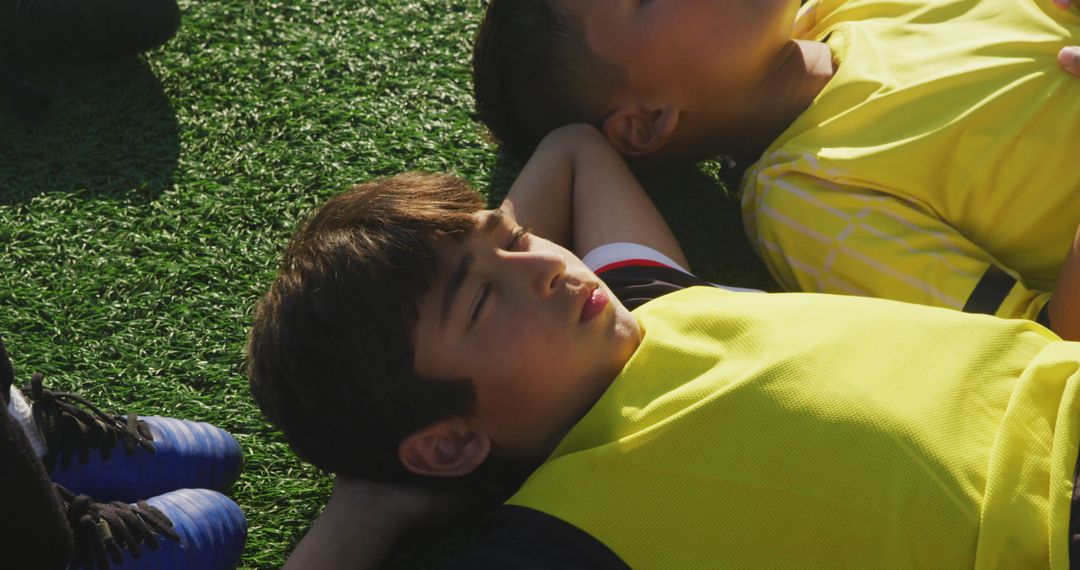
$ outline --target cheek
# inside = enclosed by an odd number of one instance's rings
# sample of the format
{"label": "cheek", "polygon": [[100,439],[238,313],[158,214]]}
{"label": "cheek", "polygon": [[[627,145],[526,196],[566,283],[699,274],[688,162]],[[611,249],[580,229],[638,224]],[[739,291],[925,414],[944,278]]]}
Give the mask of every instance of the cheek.
{"label": "cheek", "polygon": [[561,361],[557,355],[542,354],[525,346],[514,346],[503,353],[490,359],[492,377],[487,378],[480,393],[480,407],[505,430],[510,425],[532,425],[536,419],[549,416],[553,413],[552,404],[566,390],[562,383],[566,371],[561,369]]}
{"label": "cheek", "polygon": [[519,376],[531,376],[537,373],[558,370],[573,357],[573,343],[568,341],[565,330],[557,331],[534,322],[530,323],[513,324],[492,332],[487,344],[498,349],[489,354],[503,371]]}
{"label": "cheek", "polygon": [[579,357],[576,345],[566,332],[534,321],[530,324],[520,323],[492,329],[483,343],[489,348],[483,351],[492,371],[502,379],[499,383],[506,391],[531,392],[548,389],[554,386],[564,377],[572,376]]}
{"label": "cheek", "polygon": [[746,14],[747,21],[745,27],[748,33],[754,33],[756,43],[766,46],[781,45],[791,39],[793,27],[799,4],[790,0],[768,0],[761,3],[757,11]]}

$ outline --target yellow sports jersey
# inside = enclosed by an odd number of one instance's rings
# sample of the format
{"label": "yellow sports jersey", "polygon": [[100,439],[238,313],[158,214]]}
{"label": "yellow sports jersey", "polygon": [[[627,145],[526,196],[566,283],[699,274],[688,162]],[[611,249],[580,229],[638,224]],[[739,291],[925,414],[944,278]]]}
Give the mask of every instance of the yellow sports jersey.
{"label": "yellow sports jersey", "polygon": [[1048,0],[815,0],[803,6],[796,24],[797,37],[828,42],[838,71],[813,102],[747,172],[743,186],[743,215],[751,240],[777,280],[787,289],[875,296],[1009,317],[1046,318],[1044,309],[1080,222],[1080,81],[1057,67],[1056,54],[1062,46],[1080,43],[1080,10],[1061,11]]}
{"label": "yellow sports jersey", "polygon": [[736,293],[699,287],[667,295],[634,311],[645,331],[642,344],[606,392],[509,502],[552,515],[596,537],[632,568],[1067,568],[1070,504],[1080,425],[1080,344],[1062,341],[1038,324],[874,299],[828,295]]}

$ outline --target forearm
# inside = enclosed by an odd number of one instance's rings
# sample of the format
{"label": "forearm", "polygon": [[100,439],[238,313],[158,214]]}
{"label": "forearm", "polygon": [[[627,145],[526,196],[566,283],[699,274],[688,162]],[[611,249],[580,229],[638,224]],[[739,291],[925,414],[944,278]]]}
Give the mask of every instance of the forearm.
{"label": "forearm", "polygon": [[685,267],[690,266],[670,229],[625,162],[600,132],[592,126],[580,124],[557,129],[543,141],[522,172],[502,207],[519,223],[528,226],[537,234],[561,245],[582,256],[602,245],[615,242],[631,242],[655,249]]}
{"label": "forearm", "polygon": [[505,212],[518,223],[529,228],[539,236],[564,246],[569,243],[571,230],[572,163],[571,154],[559,132],[555,132],[545,138],[525,165],[500,207]]}
{"label": "forearm", "polygon": [[568,248],[572,248],[574,220],[574,193],[578,180],[578,171],[586,163],[590,150],[609,144],[595,128],[585,125],[572,125],[555,130],[543,140],[528,161],[500,207],[504,211],[520,224],[527,226],[538,235]]}
{"label": "forearm", "polygon": [[1051,326],[1055,333],[1067,340],[1080,341],[1080,227],[1077,233],[1050,301],[1049,312]]}
{"label": "forearm", "polygon": [[324,569],[371,569],[379,566],[395,542],[405,531],[454,516],[463,510],[464,502],[460,496],[439,494],[419,488],[380,483],[367,480],[338,476],[335,480],[334,489],[327,506],[292,553],[285,567],[289,570]]}
{"label": "forearm", "polygon": [[288,570],[331,569],[348,569],[363,570],[377,568],[385,558],[401,531],[401,527],[391,519],[383,519],[377,515],[377,509],[365,509],[359,504],[352,506],[331,502],[316,520],[308,532],[292,552],[284,568]]}

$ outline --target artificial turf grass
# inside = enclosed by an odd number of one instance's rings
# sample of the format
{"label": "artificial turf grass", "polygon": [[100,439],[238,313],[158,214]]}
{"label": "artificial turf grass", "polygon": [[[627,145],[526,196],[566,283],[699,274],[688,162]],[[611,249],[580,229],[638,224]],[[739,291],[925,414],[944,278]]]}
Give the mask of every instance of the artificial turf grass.
{"label": "artificial turf grass", "polygon": [[[45,371],[50,386],[77,391],[108,410],[164,414],[209,421],[233,432],[245,450],[245,471],[231,494],[246,512],[250,527],[243,568],[278,568],[330,494],[329,478],[298,461],[261,417],[247,393],[242,349],[254,301],[271,281],[280,252],[302,214],[352,184],[407,170],[451,171],[467,178],[494,202],[503,195],[521,164],[496,152],[470,117],[469,46],[483,10],[480,2],[463,0],[250,2],[217,0],[181,3],[184,20],[177,38],[143,58],[31,70],[38,85],[64,84],[44,122],[29,128],[7,112],[0,112],[0,326],[22,382],[35,370]],[[720,184],[716,164],[661,175],[647,174],[645,183],[683,243],[694,269],[710,280],[742,286],[773,287],[742,235],[736,201]],[[475,538],[477,525],[465,525],[446,536],[409,537],[386,565],[390,568],[425,568],[458,554]]]}

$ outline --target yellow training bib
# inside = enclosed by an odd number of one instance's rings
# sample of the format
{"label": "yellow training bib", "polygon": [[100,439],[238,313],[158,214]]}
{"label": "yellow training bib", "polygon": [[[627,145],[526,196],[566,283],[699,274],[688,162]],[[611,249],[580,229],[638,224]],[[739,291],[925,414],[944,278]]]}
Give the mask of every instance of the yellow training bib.
{"label": "yellow training bib", "polygon": [[1080,372],[1080,344],[1064,342],[1037,324],[878,300],[826,295],[733,293],[709,288],[693,288],[649,302],[634,312],[646,331],[642,344],[604,395],[508,503],[533,508],[566,521],[600,540],[633,568],[890,567],[1067,567],[1067,526],[1077,448],[1076,395]]}

